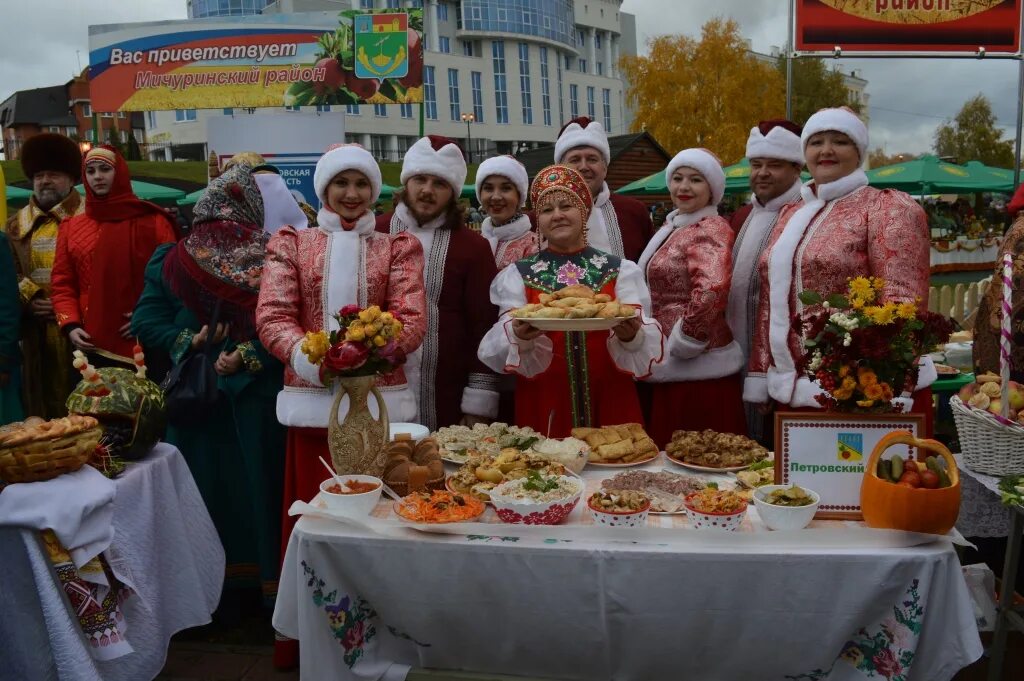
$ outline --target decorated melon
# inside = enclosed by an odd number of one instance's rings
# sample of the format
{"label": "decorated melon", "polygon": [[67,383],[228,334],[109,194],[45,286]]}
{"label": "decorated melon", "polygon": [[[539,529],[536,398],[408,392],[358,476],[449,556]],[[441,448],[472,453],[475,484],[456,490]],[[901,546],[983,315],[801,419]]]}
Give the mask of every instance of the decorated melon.
{"label": "decorated melon", "polygon": [[136,371],[114,367],[94,369],[81,352],[76,351],[74,365],[83,374],[83,379],[68,398],[66,405],[70,413],[88,415],[98,419],[104,432],[103,440],[112,455],[131,460],[144,456],[163,436],[166,425],[166,410],[164,396],[159,386],[146,378],[141,348],[136,347]]}

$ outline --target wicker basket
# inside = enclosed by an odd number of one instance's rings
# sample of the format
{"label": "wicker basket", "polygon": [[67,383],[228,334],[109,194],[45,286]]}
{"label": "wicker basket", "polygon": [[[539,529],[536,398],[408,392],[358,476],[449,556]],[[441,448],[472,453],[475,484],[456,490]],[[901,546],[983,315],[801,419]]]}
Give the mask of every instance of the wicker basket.
{"label": "wicker basket", "polygon": [[976,472],[997,476],[1016,475],[1024,474],[1024,427],[1000,423],[991,414],[965,406],[957,395],[950,397],[950,404],[956,425],[965,466]]}
{"label": "wicker basket", "polygon": [[86,463],[95,450],[102,436],[102,428],[94,427],[87,430],[47,440],[35,441],[9,448],[0,449],[0,479],[8,483],[19,483],[49,480],[62,474],[77,471]]}

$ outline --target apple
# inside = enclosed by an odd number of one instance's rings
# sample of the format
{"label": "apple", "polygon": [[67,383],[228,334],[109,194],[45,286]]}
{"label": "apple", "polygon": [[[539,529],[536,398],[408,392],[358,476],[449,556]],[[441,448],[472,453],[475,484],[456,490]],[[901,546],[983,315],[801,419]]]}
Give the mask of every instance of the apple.
{"label": "apple", "polygon": [[958,396],[963,403],[967,404],[971,398],[980,390],[980,385],[976,383],[970,383],[962,387],[958,393]]}
{"label": "apple", "polygon": [[1011,409],[1020,412],[1024,407],[1024,386],[1014,381],[1009,381],[1009,396]]}
{"label": "apple", "polygon": [[366,79],[356,77],[354,71],[344,73],[344,83],[360,100],[364,101],[376,94],[379,89],[380,83],[377,79],[370,78]]}
{"label": "apple", "polygon": [[325,73],[325,78],[321,81],[317,81],[313,84],[315,92],[319,95],[327,93],[332,93],[338,90],[345,78],[345,74],[338,59],[331,57],[325,57],[316,63],[315,69],[324,69]]}
{"label": "apple", "polygon": [[424,63],[420,37],[413,29],[408,29],[408,75],[398,81],[403,87],[408,88],[415,85],[422,84]]}

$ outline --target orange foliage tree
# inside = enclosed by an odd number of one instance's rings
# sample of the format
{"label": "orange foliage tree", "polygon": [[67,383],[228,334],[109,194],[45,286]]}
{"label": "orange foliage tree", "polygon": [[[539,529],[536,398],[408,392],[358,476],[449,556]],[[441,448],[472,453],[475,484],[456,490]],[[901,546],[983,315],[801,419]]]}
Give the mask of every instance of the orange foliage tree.
{"label": "orange foliage tree", "polygon": [[716,153],[726,165],[735,163],[743,157],[749,132],[760,120],[783,117],[785,113],[785,84],[773,62],[759,60],[750,53],[735,21],[716,18],[703,25],[700,40],[679,36],[660,36],[649,41],[649,54],[645,56],[624,56],[619,64],[628,86],[626,96],[635,113],[633,131],[647,130],[670,153],[690,147],[705,147]]}

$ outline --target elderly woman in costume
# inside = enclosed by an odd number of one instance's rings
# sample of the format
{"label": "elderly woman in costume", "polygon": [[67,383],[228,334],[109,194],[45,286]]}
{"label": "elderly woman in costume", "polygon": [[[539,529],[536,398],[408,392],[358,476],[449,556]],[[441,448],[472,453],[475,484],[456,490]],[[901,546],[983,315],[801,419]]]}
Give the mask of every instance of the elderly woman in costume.
{"label": "elderly woman in costume", "polygon": [[486,214],[481,227],[481,234],[490,244],[498,270],[538,251],[538,240],[528,216],[523,212],[527,199],[529,180],[525,167],[511,156],[498,156],[487,159],[479,166],[476,177],[476,196]]}
{"label": "elderly woman in costume", "polygon": [[284,431],[274,417],[274,399],[281,386],[282,365],[264,349],[257,337],[254,317],[268,236],[264,230],[264,203],[250,167],[241,163],[212,181],[196,205],[194,227],[185,241],[158,247],[145,271],[145,287],[132,316],[131,331],[145,344],[168,352],[176,365],[209,343],[218,376],[219,401],[200,423],[168,428],[167,439],[181,449],[217,528],[228,559],[228,586],[261,585],[265,599],[274,599],[280,560],[280,499],[284,449]]}
{"label": "elderly woman in costume", "polygon": [[148,262],[158,246],[176,241],[174,226],[166,212],[155,204],[138,199],[133,193],[127,163],[114,147],[106,145],[92,148],[83,158],[83,172],[86,195],[85,213],[67,220],[59,230],[52,279],[52,296],[57,322],[76,348],[89,354],[91,363],[101,366],[118,365],[133,366],[133,349],[135,342],[130,329],[130,317],[144,286],[144,275]]}
{"label": "elderly woman in costume", "polygon": [[675,209],[647,246],[639,262],[651,292],[653,312],[666,336],[666,353],[649,378],[651,393],[648,433],[662,447],[670,441],[675,430],[702,430],[706,428],[721,432],[746,434],[740,373],[744,356],[728,325],[726,312],[731,284],[732,252],[735,235],[727,220],[719,216],[716,208],[724,193],[725,175],[718,157],[704,149],[693,148],[680,151],[666,167],[666,179]]}
{"label": "elderly woman in costume", "polygon": [[[904,192],[871,188],[861,167],[868,149],[868,131],[857,115],[845,107],[820,110],[808,119],[801,136],[806,164],[812,178],[802,189],[802,200],[783,209],[759,263],[760,297],[748,374],[744,387],[744,401],[767,406],[772,402],[792,408],[821,408],[815,397],[823,389],[798,369],[803,344],[791,321],[802,307],[797,297],[801,290],[813,290],[825,296],[846,292],[849,279],[873,276],[884,281],[879,302],[910,302],[927,299],[929,282],[929,235],[925,212]],[[930,385],[935,378],[935,368],[927,357],[921,359],[912,411],[923,412],[930,423],[932,408]]]}
{"label": "elderly woman in costume", "polygon": [[[545,250],[505,267],[491,286],[491,300],[500,309],[501,316],[482,341],[477,356],[495,371],[520,375],[516,395],[516,423],[546,432],[555,437],[569,436],[571,428],[643,421],[633,378],[646,378],[662,355],[662,331],[651,315],[650,295],[639,268],[632,262],[587,246],[585,227],[593,202],[585,181],[574,169],[556,165],[543,169],[535,179],[530,192]],[[513,318],[512,311],[569,286],[581,286],[640,309],[638,316],[621,322],[608,332],[541,332],[526,320]]]}

